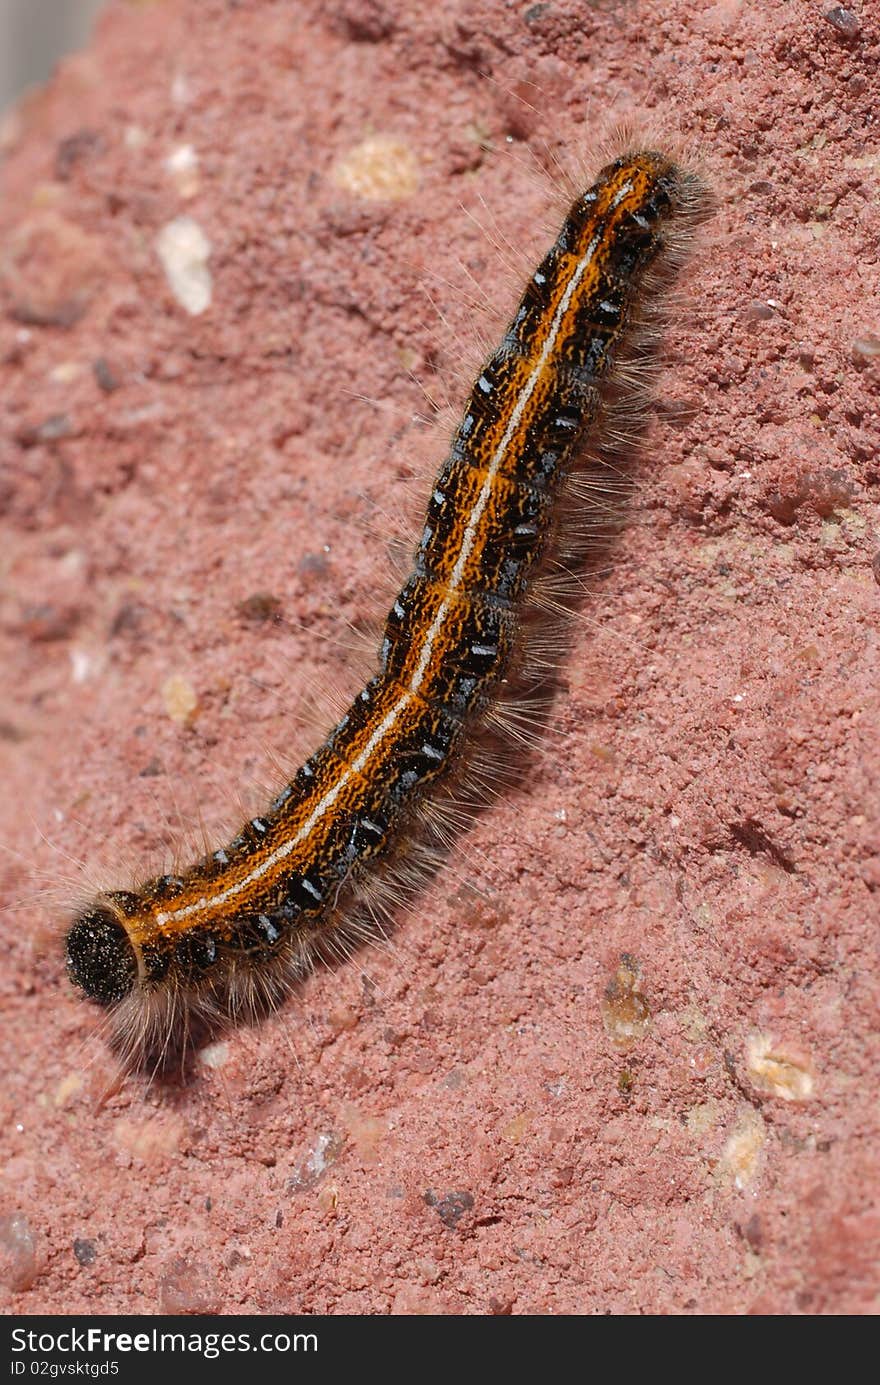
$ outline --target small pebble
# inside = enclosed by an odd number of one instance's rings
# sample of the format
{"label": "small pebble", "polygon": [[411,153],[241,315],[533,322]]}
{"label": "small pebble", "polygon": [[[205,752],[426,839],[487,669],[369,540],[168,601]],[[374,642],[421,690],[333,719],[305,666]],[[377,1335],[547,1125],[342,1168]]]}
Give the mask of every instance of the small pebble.
{"label": "small pebble", "polygon": [[851,350],[855,364],[863,366],[880,357],[880,337],[871,332],[867,332],[856,339],[852,344]]}
{"label": "small pebble", "polygon": [[176,148],[165,160],[165,169],[176,185],[179,195],[183,198],[192,198],[199,190],[198,157],[192,145],[183,145]]}
{"label": "small pebble", "polygon": [[80,319],[107,279],[107,246],[103,241],[82,231],[77,225],[50,212],[42,212],[22,222],[4,238],[3,254],[0,258],[0,281],[9,297],[9,311],[14,320],[30,326],[70,327]]}
{"label": "small pebble", "polygon": [[826,21],[840,38],[847,42],[851,42],[858,38],[861,31],[861,27],[858,17],[851,11],[843,7],[835,7],[825,14]]}
{"label": "small pebble", "polygon": [[163,683],[161,692],[165,710],[170,719],[180,725],[186,725],[194,719],[199,706],[198,697],[190,681],[181,674],[173,674]]}
{"label": "small pebble", "polygon": [[429,1191],[424,1194],[424,1200],[426,1204],[434,1208],[444,1225],[451,1229],[455,1228],[465,1212],[473,1208],[474,1204],[474,1197],[469,1191],[450,1192],[439,1198]]}
{"label": "small pebble", "polygon": [[630,1049],[647,1034],[651,1025],[651,1012],[647,999],[638,989],[640,969],[631,955],[623,954],[619,967],[606,988],[601,1005],[601,1010],[604,1027],[617,1048],[623,1051]]}
{"label": "small pebble", "polygon": [[199,315],[209,307],[212,300],[212,280],[208,265],[211,249],[210,242],[197,222],[189,216],[181,216],[167,223],[157,235],[156,248],[172,293],[184,309],[192,315]]}
{"label": "small pebble", "polygon": [[25,1215],[20,1212],[0,1217],[0,1282],[15,1293],[29,1289],[37,1275],[37,1260],[35,1235]]}
{"label": "small pebble", "polygon": [[363,141],[335,164],[331,175],[337,186],[366,201],[402,201],[413,195],[418,187],[418,164],[413,150],[400,139],[378,136]]}
{"label": "small pebble", "polygon": [[54,167],[54,173],[57,180],[63,182],[69,181],[77,165],[87,160],[93,155],[101,152],[103,144],[100,134],[96,131],[84,128],[60,141],[57,148]]}
{"label": "small pebble", "polygon": [[218,1041],[207,1045],[199,1051],[198,1060],[205,1067],[215,1070],[222,1068],[229,1060],[231,1051],[229,1044],[223,1041]]}
{"label": "small pebble", "polygon": [[746,322],[755,323],[773,319],[775,315],[774,309],[767,300],[752,300],[743,308],[743,316]]}
{"label": "small pebble", "polygon": [[259,591],[250,595],[238,604],[237,611],[240,618],[248,623],[259,624],[269,622],[276,622],[281,618],[282,604],[279,598],[271,593],[263,591]]}
{"label": "small pebble", "polygon": [[767,1035],[755,1034],[748,1039],[746,1045],[746,1065],[750,1079],[759,1090],[791,1102],[801,1102],[809,1100],[814,1090],[814,1079],[809,1060],[805,1055],[780,1045],[775,1045]]}
{"label": "small pebble", "polygon": [[121,381],[118,375],[106,358],[102,356],[93,361],[92,367],[95,379],[100,388],[107,393],[111,393],[120,387]]}
{"label": "small pebble", "polygon": [[287,1182],[287,1188],[290,1192],[307,1190],[314,1187],[332,1165],[336,1162],[344,1147],[344,1140],[338,1132],[331,1131],[319,1135],[312,1150],[293,1170]]}
{"label": "small pebble", "polygon": [[763,1119],[759,1113],[751,1109],[741,1112],[726,1142],[721,1155],[720,1171],[728,1176],[739,1190],[743,1190],[753,1183],[757,1175],[761,1151],[766,1140],[766,1127]]}
{"label": "small pebble", "polygon": [[200,1268],[181,1257],[177,1257],[170,1263],[160,1281],[159,1289],[160,1311],[167,1314],[208,1314],[216,1311],[216,1298]]}

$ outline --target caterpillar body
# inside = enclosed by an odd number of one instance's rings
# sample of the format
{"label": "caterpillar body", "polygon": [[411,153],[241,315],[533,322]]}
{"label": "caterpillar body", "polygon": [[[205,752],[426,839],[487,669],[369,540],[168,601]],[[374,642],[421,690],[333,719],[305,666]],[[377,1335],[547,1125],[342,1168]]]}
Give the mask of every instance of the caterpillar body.
{"label": "caterpillar body", "polygon": [[[107,1011],[114,1044],[128,1062],[160,1065],[218,1026],[264,1013],[278,1003],[318,958],[376,930],[371,920],[414,885],[448,841],[452,828],[504,779],[522,735],[516,728],[516,700],[531,707],[547,697],[563,643],[566,600],[571,604],[570,575],[583,562],[586,532],[602,524],[609,482],[614,396],[621,391],[624,365],[636,379],[649,351],[644,330],[687,242],[688,229],[706,212],[706,196],[700,179],[660,152],[628,152],[601,171],[596,183],[573,201],[554,244],[529,280],[499,348],[481,368],[467,401],[452,446],[435,480],[412,570],[386,617],[377,670],[318,749],[261,815],[246,822],[232,841],[178,873],[155,876],[134,888],[103,893],[75,917],[66,935],[67,969],[72,982]],[[555,572],[567,577],[570,597],[545,599]]]}

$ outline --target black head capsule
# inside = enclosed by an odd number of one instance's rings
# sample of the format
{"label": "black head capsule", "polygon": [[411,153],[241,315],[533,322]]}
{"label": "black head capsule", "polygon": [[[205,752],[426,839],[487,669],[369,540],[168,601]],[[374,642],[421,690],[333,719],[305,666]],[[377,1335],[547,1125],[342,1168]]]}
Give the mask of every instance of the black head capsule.
{"label": "black head capsule", "polygon": [[137,958],[125,928],[112,910],[100,905],[94,905],[77,917],[66,935],[67,972],[72,981],[91,999],[104,1006],[110,1006],[123,999],[134,987],[138,972]]}

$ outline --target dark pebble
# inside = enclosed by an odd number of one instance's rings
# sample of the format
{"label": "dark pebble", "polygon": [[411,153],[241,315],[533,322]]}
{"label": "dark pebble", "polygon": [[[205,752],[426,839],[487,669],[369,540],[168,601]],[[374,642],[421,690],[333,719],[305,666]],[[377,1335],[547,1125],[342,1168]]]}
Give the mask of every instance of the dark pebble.
{"label": "dark pebble", "polygon": [[861,30],[859,19],[853,12],[841,7],[836,7],[825,13],[826,21],[840,38],[847,42],[852,42],[859,37]]}

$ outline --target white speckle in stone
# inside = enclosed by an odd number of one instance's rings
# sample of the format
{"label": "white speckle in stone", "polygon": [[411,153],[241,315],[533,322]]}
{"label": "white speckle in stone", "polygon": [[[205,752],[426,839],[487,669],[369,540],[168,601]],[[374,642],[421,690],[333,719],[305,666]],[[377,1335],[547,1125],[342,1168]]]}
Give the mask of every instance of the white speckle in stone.
{"label": "white speckle in stone", "polygon": [[204,1047],[199,1054],[199,1060],[203,1066],[213,1069],[222,1068],[228,1061],[230,1054],[230,1045],[222,1041],[218,1041]]}
{"label": "white speckle in stone", "polygon": [[165,160],[164,167],[174,182],[180,195],[187,198],[194,196],[198,190],[199,185],[198,170],[198,155],[191,144],[177,146]]}
{"label": "white speckle in stone", "polygon": [[157,235],[156,248],[171,289],[178,302],[192,315],[199,315],[210,306],[212,294],[212,283],[208,263],[212,246],[199,224],[190,216],[181,216],[167,223]]}
{"label": "white speckle in stone", "polygon": [[49,380],[54,384],[66,385],[72,382],[84,373],[84,369],[81,363],[76,361],[63,361],[51,369],[49,373]]}
{"label": "white speckle in stone", "polygon": [[758,1089],[789,1102],[806,1102],[814,1095],[815,1082],[811,1060],[803,1050],[783,1044],[776,1044],[767,1034],[755,1033],[748,1038],[745,1046],[747,1067],[750,1079]]}
{"label": "white speckle in stone", "polygon": [[741,1113],[728,1137],[721,1155],[719,1173],[728,1177],[737,1189],[742,1190],[750,1187],[757,1177],[761,1152],[766,1140],[766,1125],[761,1115],[752,1109]]}
{"label": "white speckle in stone", "polygon": [[185,74],[179,71],[174,76],[171,87],[171,98],[175,105],[182,106],[188,104],[191,98],[191,91],[189,82]]}
{"label": "white speckle in stone", "polygon": [[97,670],[98,663],[90,652],[81,648],[72,648],[70,652],[71,672],[73,683],[80,684],[87,682]]}

